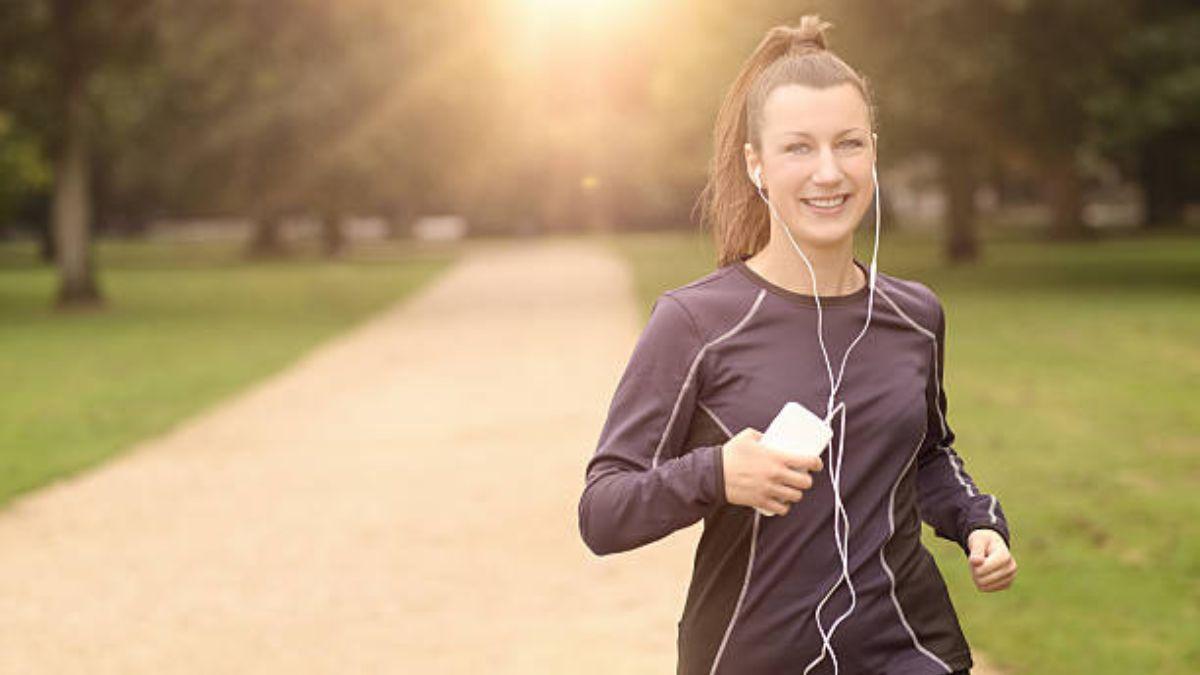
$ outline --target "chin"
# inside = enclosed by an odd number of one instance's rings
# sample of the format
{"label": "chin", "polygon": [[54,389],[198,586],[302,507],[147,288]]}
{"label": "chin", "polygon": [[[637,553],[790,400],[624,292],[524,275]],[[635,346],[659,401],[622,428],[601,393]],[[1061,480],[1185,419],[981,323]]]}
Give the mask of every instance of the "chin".
{"label": "chin", "polygon": [[[799,228],[792,228],[792,232],[797,244],[808,247],[819,248],[839,248],[853,241],[854,228],[846,224],[840,223],[835,226],[829,223],[802,223]],[[790,247],[790,241],[786,244]]]}
{"label": "chin", "polygon": [[852,240],[862,216],[862,211],[856,213],[847,213],[835,219],[813,219],[802,214],[791,214],[792,222],[796,222],[797,226],[790,229],[798,244],[804,244],[824,248],[834,247],[843,243],[847,240]]}

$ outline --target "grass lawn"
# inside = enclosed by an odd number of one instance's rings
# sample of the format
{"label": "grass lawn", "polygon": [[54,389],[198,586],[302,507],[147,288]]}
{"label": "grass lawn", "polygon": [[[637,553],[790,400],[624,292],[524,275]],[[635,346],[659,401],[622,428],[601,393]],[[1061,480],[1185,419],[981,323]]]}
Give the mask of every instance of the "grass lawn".
{"label": "grass lawn", "polygon": [[37,263],[32,244],[0,242],[0,440],[0,507],[18,494],[93,465],[144,438],[150,437],[259,379],[284,368],[314,346],[408,295],[441,271],[454,259],[454,251],[421,251],[404,244],[352,253],[342,260],[328,263],[306,250],[290,261],[251,263],[239,259],[240,248],[232,244],[178,244],[102,241],[96,248],[100,287],[109,307],[97,312],[55,313],[49,308],[58,283],[52,268]]}
{"label": "grass lawn", "polygon": [[[924,282],[940,295],[947,312],[946,383],[949,420],[957,435],[956,449],[982,490],[998,496],[1009,519],[1020,572],[1009,590],[987,594],[975,590],[962,551],[924,525],[925,541],[944,573],[969,642],[1001,666],[1031,674],[1200,673],[1200,404],[1200,237],[1181,235],[1105,240],[1090,244],[1051,244],[1010,238],[985,240],[980,264],[953,268],[941,263],[939,242],[919,236],[884,232],[878,266],[883,272]],[[715,259],[707,236],[627,235],[610,241],[632,263],[644,317],[658,293],[711,272]],[[858,259],[870,261],[871,232],[860,233]]]}

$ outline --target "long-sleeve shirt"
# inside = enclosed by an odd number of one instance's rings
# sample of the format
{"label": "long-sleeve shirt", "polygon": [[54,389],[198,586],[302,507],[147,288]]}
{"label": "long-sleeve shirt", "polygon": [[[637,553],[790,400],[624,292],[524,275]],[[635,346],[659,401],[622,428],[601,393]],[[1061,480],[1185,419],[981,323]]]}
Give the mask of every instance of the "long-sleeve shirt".
{"label": "long-sleeve shirt", "polygon": [[[751,507],[727,502],[721,446],[744,427],[764,430],[786,402],[795,400],[824,418],[831,384],[817,340],[817,300],[773,284],[747,266],[742,258],[659,296],[619,381],[586,476],[578,512],[582,539],[597,556],[638,548],[704,519],[678,633],[678,674],[797,674],[819,659],[809,674],[832,673],[835,654],[839,673],[905,675],[948,673],[974,665],[942,576],[920,536],[922,520],[968,553],[967,536],[976,528],[991,528],[1009,542],[1008,524],[996,496],[981,492],[955,449],[943,384],[945,317],[939,297],[923,283],[878,273],[869,327],[848,358],[836,400],[845,404],[845,437],[835,416],[833,441],[822,454],[823,470],[812,472],[813,484],[785,515],[764,517]],[[836,377],[846,350],[865,324],[870,287],[849,295],[822,297],[824,341]],[[838,625],[825,656],[817,619],[826,633],[852,602],[834,537],[833,449],[843,447],[839,487],[848,519],[848,568],[856,597],[853,612]]]}

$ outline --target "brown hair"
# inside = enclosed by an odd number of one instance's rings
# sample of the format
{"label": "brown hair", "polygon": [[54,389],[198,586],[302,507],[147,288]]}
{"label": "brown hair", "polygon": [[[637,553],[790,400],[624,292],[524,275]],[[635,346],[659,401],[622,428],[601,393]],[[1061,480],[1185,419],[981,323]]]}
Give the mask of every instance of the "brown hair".
{"label": "brown hair", "polygon": [[744,64],[727,93],[717,114],[713,135],[714,149],[707,182],[696,205],[702,209],[701,225],[711,229],[717,252],[717,266],[724,266],[746,255],[752,255],[766,246],[770,237],[770,215],[745,170],[744,144],[749,141],[756,151],[761,151],[760,138],[763,106],[769,94],[779,85],[798,84],[822,89],[846,83],[854,84],[866,102],[872,130],[876,130],[876,115],[870,88],[866,79],[827,48],[825,31],[833,26],[816,15],[804,15],[796,27],[779,25],[770,29]]}

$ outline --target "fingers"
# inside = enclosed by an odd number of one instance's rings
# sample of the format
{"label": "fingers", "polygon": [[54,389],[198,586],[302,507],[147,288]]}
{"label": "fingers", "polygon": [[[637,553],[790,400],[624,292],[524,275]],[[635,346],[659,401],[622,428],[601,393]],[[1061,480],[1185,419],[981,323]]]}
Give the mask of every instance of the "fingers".
{"label": "fingers", "polygon": [[[766,486],[763,508],[781,515],[787,513],[792,503],[800,501],[804,497],[802,489],[798,489],[783,482],[773,482]],[[793,474],[799,475],[801,483],[806,482],[811,483],[811,479],[808,479],[807,475]],[[775,480],[783,480],[782,475]],[[796,480],[791,475],[787,479]]]}
{"label": "fingers", "polygon": [[775,481],[777,485],[794,490],[809,490],[813,485],[813,478],[806,471],[795,471],[788,469],[782,469],[775,477]]}
{"label": "fingers", "polygon": [[783,485],[775,485],[769,490],[769,497],[787,503],[799,501],[803,498],[803,491]]}
{"label": "fingers", "polygon": [[1007,589],[1012,585],[1015,575],[1010,575],[994,582],[986,583],[977,583],[978,589],[983,592],[992,592]]}
{"label": "fingers", "polygon": [[[755,474],[749,481],[756,483],[754,491],[758,493],[757,503],[744,502],[764,512],[780,515],[788,513],[792,504],[801,500],[804,496],[803,491],[812,487],[814,479],[806,472],[823,469],[823,462],[820,457],[799,455],[779,451],[760,443],[764,433],[746,426],[731,440],[750,452],[746,457],[755,459],[748,460],[749,473]],[[756,453],[766,453],[755,458]]]}
{"label": "fingers", "polygon": [[787,466],[792,469],[810,471],[819,471],[823,469],[823,461],[819,456],[803,455],[799,455],[792,453],[770,450]]}
{"label": "fingers", "polygon": [[989,575],[1005,567],[1010,563],[1015,566],[1015,562],[1010,552],[1002,546],[992,549],[987,553],[983,563],[973,570],[974,574],[978,579]]}
{"label": "fingers", "polygon": [[981,578],[987,576],[1000,569],[1009,558],[1003,555],[993,554],[988,556],[984,559],[983,563],[974,569],[975,578]]}
{"label": "fingers", "polygon": [[981,578],[976,578],[975,583],[979,590],[984,591],[989,591],[998,590],[1009,587],[1015,577],[1015,570],[1001,570],[990,576]]}
{"label": "fingers", "polygon": [[804,495],[804,491],[812,488],[814,480],[806,471],[801,470],[797,471],[786,467],[781,467],[777,473],[772,476],[772,482],[768,489],[768,495],[772,498],[789,503],[800,501]]}
{"label": "fingers", "polygon": [[998,563],[989,558],[982,567],[989,567],[991,571],[983,572],[976,570],[973,575],[976,584],[980,591],[988,592],[1008,588],[1014,579],[1017,569],[1017,565],[1010,555],[996,555],[992,558],[998,558]]}
{"label": "fingers", "polygon": [[1015,562],[1004,566],[988,574],[980,574],[975,577],[978,584],[986,585],[998,582],[1014,574],[1016,570]]}
{"label": "fingers", "polygon": [[788,503],[775,499],[768,498],[760,507],[764,510],[768,511],[777,515],[786,515],[790,508]]}

